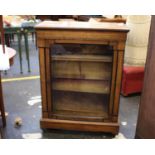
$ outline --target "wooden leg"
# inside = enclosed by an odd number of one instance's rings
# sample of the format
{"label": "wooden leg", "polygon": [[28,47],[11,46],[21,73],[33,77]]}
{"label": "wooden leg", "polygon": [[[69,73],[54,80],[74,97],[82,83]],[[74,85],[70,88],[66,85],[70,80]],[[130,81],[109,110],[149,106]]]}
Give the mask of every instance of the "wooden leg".
{"label": "wooden leg", "polygon": [[10,47],[10,41],[9,34],[5,34],[5,41],[7,46]]}
{"label": "wooden leg", "polygon": [[6,121],[5,112],[3,98],[2,90],[1,79],[1,74],[0,77],[0,108],[1,114],[3,125],[4,128],[6,125]]}
{"label": "wooden leg", "polygon": [[22,56],[21,43],[21,35],[19,31],[17,34],[18,39],[18,43],[19,57],[20,65],[20,69],[21,75],[23,73],[22,60]]}
{"label": "wooden leg", "polygon": [[28,38],[28,34],[27,30],[25,30],[24,35],[25,45],[26,55],[28,66],[28,72],[31,72],[30,68],[30,64],[29,51]]}

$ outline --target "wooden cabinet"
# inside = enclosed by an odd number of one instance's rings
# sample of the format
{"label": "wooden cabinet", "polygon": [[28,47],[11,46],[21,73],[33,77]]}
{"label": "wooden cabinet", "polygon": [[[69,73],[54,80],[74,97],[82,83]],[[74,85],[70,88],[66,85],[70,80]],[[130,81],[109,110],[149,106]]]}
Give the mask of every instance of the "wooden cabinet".
{"label": "wooden cabinet", "polygon": [[41,127],[45,128],[62,129],[101,132],[110,132],[114,134],[118,134],[119,126],[118,119],[119,101],[121,85],[122,70],[125,44],[128,28],[124,25],[113,23],[96,23],[63,21],[59,22],[53,21],[46,21],[37,25],[36,28],[37,42],[39,51],[41,83],[42,105],[42,112]]}

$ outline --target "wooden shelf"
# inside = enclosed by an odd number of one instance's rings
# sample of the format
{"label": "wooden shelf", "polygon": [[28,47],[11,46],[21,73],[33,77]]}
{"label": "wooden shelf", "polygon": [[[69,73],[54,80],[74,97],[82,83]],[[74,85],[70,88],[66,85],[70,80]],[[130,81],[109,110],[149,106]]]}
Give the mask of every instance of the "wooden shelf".
{"label": "wooden shelf", "polygon": [[99,55],[101,56],[91,55],[54,55],[50,58],[52,58],[52,61],[77,61],[92,62],[112,62],[112,57],[110,56],[103,56]]}
{"label": "wooden shelf", "polygon": [[109,94],[110,92],[110,81],[96,80],[85,80],[69,79],[53,79],[53,81],[52,86],[53,90],[70,91],[75,92],[97,93],[102,94]]}
{"label": "wooden shelf", "polygon": [[108,95],[97,94],[87,93],[77,93],[71,92],[57,91],[53,91],[53,115],[51,116],[55,116],[55,118],[71,119],[75,119],[76,118],[82,120],[91,120],[92,122],[92,119],[98,121],[103,121],[108,118]]}
{"label": "wooden shelf", "polygon": [[111,78],[112,67],[112,63],[90,62],[83,62],[63,61],[54,61],[51,66],[52,76],[54,78],[67,78],[74,79],[97,80],[110,80]]}

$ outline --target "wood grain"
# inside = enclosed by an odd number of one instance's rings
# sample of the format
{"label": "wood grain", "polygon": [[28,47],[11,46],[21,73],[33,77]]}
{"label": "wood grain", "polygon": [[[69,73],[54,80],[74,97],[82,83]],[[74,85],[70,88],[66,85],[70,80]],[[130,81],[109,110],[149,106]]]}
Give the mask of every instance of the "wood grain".
{"label": "wood grain", "polygon": [[81,131],[85,131],[89,132],[87,131],[96,132],[107,132],[115,134],[117,134],[119,130],[119,126],[118,123],[110,122],[105,123],[103,122],[94,122],[76,121],[66,120],[50,119],[41,119],[41,120],[40,124],[42,128],[46,128],[61,129],[70,130]]}
{"label": "wood grain", "polygon": [[99,117],[99,116],[105,119],[109,118],[108,117],[108,95],[97,94],[91,93],[81,93],[69,92],[59,91],[55,91],[53,95],[53,108],[54,114],[69,115],[75,115],[81,117],[88,117],[86,116],[93,117]]}
{"label": "wood grain", "polygon": [[75,79],[98,80],[109,80],[111,76],[112,64],[110,63],[100,63],[88,62],[64,61],[59,62],[55,61],[53,61],[52,66],[53,73],[52,73],[53,78],[68,78]]}
{"label": "wood grain", "polygon": [[48,107],[47,103],[46,88],[47,87],[46,82],[46,74],[45,69],[46,71],[46,67],[45,64],[46,66],[45,59],[45,49],[43,48],[39,48],[39,57],[40,71],[40,75],[41,89],[42,103],[42,109],[43,113],[44,111],[46,112],[48,108],[47,105]]}
{"label": "wood grain", "polygon": [[112,58],[109,56],[103,56],[99,55],[101,56],[91,55],[55,55],[57,56],[52,56],[52,60],[55,61],[71,61],[75,62],[73,61],[84,62],[82,61],[87,62],[112,62]]}
{"label": "wood grain", "polygon": [[51,55],[50,50],[51,49],[47,48],[45,50],[45,59],[46,71],[45,69],[46,75],[46,90],[47,88],[46,92],[47,98],[47,103],[45,103],[49,106],[47,106],[48,108],[48,112],[51,112],[52,110],[52,90],[51,92],[52,88],[52,79],[51,78],[52,74],[51,65],[48,64],[51,64]]}
{"label": "wood grain", "polygon": [[53,87],[52,85],[53,90],[69,91],[78,92],[83,92],[96,93],[107,94],[111,91],[109,89],[110,85],[110,81],[94,80],[83,80],[67,79],[53,79]]}
{"label": "wood grain", "polygon": [[45,21],[40,23],[34,28],[39,29],[44,29],[42,30],[49,29],[66,29],[64,30],[71,29],[78,30],[78,29],[82,30],[81,29],[89,30],[108,31],[106,30],[113,31],[119,31],[123,32],[121,31],[127,32],[129,31],[128,27],[124,24],[112,23],[96,22],[84,22],[68,21]]}

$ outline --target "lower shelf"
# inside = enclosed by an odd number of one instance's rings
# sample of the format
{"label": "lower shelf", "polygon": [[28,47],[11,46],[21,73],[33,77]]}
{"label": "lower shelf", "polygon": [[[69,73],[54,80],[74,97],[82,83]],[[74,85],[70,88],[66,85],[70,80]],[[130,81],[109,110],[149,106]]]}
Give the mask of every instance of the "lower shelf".
{"label": "lower shelf", "polygon": [[53,118],[74,120],[93,121],[98,121],[102,122],[108,119],[108,95],[99,94],[89,93],[83,93],[60,91],[53,91],[53,107],[51,117]]}

